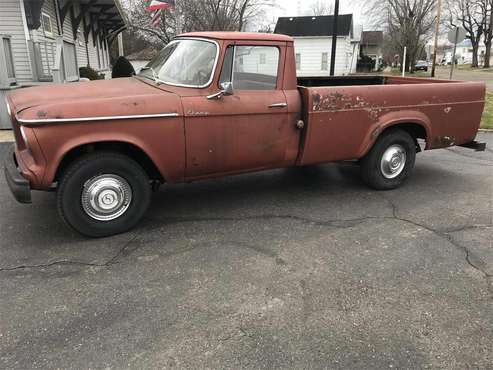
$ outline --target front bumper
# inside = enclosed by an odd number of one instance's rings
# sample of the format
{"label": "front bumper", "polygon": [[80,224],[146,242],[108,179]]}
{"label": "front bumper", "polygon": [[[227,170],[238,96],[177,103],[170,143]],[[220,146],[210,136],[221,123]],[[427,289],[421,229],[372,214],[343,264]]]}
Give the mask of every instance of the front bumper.
{"label": "front bumper", "polygon": [[8,154],[4,162],[4,172],[7,183],[12,193],[17,201],[21,203],[31,203],[31,191],[30,184],[28,180],[22,176],[17,167],[14,156],[14,152],[12,149]]}

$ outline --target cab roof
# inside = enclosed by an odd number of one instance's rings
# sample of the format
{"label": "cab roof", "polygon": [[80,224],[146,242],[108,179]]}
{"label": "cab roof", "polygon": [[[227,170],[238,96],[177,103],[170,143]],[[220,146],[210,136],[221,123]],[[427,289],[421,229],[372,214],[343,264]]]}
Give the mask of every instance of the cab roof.
{"label": "cab roof", "polygon": [[290,42],[294,42],[292,37],[280,34],[260,33],[238,32],[189,32],[191,33],[180,34],[179,37],[196,37],[213,39],[222,40],[242,40],[265,41]]}

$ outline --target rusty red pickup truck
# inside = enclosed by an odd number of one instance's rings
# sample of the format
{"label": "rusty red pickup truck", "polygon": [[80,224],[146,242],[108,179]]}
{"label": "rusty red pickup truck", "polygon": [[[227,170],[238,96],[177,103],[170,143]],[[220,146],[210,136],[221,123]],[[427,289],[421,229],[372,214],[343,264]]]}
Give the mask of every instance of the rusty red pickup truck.
{"label": "rusty red pickup truck", "polygon": [[417,152],[459,145],[482,151],[485,145],[475,141],[485,102],[485,85],[480,82],[463,82],[379,76],[357,76],[314,78],[297,78],[293,39],[283,35],[248,33],[205,32],[184,34],[173,40],[145,67],[135,76],[128,78],[37,87],[17,90],[7,97],[16,144],[4,167],[8,184],[18,202],[31,203],[31,190],[56,190],[58,212],[67,224],[84,235],[98,237],[124,232],[135,226],[143,216],[150,202],[152,191],[161,184],[187,182],[254,171],[341,161],[353,161],[360,165],[363,180],[374,189],[383,190],[397,188],[411,174]]}

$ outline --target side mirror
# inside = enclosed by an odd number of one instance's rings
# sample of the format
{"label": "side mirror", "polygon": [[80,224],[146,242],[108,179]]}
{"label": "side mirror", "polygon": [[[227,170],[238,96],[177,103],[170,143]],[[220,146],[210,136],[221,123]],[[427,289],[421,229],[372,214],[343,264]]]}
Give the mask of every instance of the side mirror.
{"label": "side mirror", "polygon": [[214,94],[207,96],[208,101],[209,100],[217,100],[223,97],[224,96],[230,96],[234,94],[233,86],[233,82],[225,82],[221,84],[221,91],[218,92]]}
{"label": "side mirror", "polygon": [[231,82],[225,82],[221,84],[221,87],[223,91],[223,95],[226,96],[230,96],[234,94],[233,83]]}

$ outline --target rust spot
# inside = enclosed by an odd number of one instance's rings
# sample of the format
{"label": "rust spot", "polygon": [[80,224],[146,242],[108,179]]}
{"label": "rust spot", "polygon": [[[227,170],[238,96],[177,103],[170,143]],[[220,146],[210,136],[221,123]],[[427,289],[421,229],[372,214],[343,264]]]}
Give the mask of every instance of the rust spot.
{"label": "rust spot", "polygon": [[380,107],[374,106],[373,107],[364,109],[368,112],[368,113],[370,120],[374,122],[377,122],[382,111],[382,110]]}
{"label": "rust spot", "polygon": [[41,111],[41,110],[37,112],[37,117],[41,119],[44,118],[46,118],[48,114],[46,111]]}
{"label": "rust spot", "polygon": [[343,94],[339,92],[334,92],[329,94],[323,95],[318,94],[320,93],[315,93],[312,95],[313,101],[313,111],[335,111],[340,110],[361,109],[366,108],[371,105],[362,98],[363,97],[357,96],[355,97],[348,94]]}
{"label": "rust spot", "polygon": [[432,147],[435,148],[441,148],[453,146],[455,145],[456,139],[455,137],[443,136],[439,136],[434,139]]}

